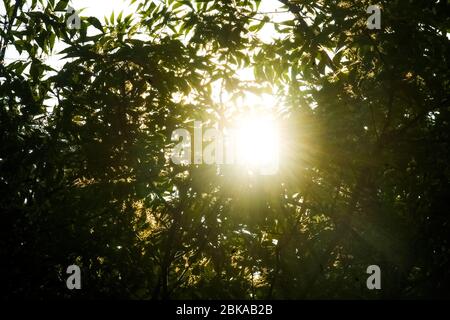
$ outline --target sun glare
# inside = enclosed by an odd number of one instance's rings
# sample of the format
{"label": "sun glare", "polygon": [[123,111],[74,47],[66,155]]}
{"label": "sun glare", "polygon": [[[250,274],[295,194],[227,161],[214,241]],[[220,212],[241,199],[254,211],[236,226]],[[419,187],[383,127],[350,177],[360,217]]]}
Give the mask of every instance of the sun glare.
{"label": "sun glare", "polygon": [[240,163],[247,167],[249,171],[266,171],[267,174],[271,174],[278,170],[279,144],[279,139],[277,127],[273,118],[269,116],[249,115],[242,118],[238,121],[237,137],[236,141],[237,145],[237,154]]}

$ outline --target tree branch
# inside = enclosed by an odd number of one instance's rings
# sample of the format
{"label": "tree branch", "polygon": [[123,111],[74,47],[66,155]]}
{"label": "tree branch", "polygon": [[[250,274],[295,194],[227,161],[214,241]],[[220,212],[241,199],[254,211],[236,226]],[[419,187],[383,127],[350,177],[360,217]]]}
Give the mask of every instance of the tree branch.
{"label": "tree branch", "polygon": [[8,45],[8,43],[12,37],[11,34],[12,28],[17,17],[17,13],[20,5],[21,0],[16,0],[11,17],[9,18],[7,30],[5,32],[4,44],[3,42],[0,47],[1,48],[0,55],[0,63],[3,64],[6,52],[6,48]]}

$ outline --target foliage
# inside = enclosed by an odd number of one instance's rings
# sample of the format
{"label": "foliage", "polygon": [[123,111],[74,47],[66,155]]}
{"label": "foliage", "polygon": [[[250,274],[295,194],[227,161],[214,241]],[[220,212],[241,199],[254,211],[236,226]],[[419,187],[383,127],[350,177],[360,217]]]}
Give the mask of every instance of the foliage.
{"label": "foliage", "polygon": [[[450,27],[446,1],[378,1],[382,9],[382,30],[368,30],[366,25],[368,1],[296,1],[280,0],[293,18],[277,24],[258,12],[259,0],[140,1],[136,14],[125,17],[121,14],[101,22],[92,17],[82,17],[80,31],[66,27],[68,0],[4,0],[5,13],[1,15],[0,88],[0,211],[2,215],[0,247],[4,297],[58,298],[130,298],[134,299],[225,298],[379,298],[448,297],[450,260],[449,187],[449,42],[447,35]],[[226,167],[218,175],[215,166],[178,166],[167,160],[174,128],[191,127],[193,120],[226,123],[231,116],[226,105],[211,98],[218,82],[233,98],[248,92],[278,91],[285,134],[283,144],[287,156],[277,176],[247,176]],[[83,290],[68,291],[65,285],[67,266],[75,263],[82,267]],[[383,291],[366,289],[366,266],[378,264],[383,272]],[[259,40],[256,33],[268,24],[274,24],[280,36],[269,44]],[[58,68],[45,61],[58,44],[63,46],[64,64]],[[253,68],[256,80],[250,83],[239,78],[237,69]],[[27,58],[4,62],[6,48],[14,48]]]}

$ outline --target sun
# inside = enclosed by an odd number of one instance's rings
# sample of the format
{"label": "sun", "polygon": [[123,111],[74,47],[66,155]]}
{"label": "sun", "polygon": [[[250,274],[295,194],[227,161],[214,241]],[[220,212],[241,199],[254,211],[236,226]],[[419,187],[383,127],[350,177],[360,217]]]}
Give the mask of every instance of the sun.
{"label": "sun", "polygon": [[272,116],[268,115],[249,114],[242,117],[237,121],[236,142],[236,149],[238,162],[249,170],[250,173],[258,173],[266,175],[274,174],[278,171],[279,159],[279,135],[276,123]]}

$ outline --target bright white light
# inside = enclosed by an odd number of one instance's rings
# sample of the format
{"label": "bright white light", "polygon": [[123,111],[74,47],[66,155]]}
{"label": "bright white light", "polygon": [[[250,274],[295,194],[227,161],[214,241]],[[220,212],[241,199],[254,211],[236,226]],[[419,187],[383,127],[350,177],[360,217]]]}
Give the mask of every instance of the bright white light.
{"label": "bright white light", "polygon": [[279,145],[279,139],[277,127],[273,119],[267,116],[247,116],[239,121],[236,139],[237,149],[237,158],[239,159],[239,163],[244,165],[251,171],[255,170],[266,171],[266,173],[260,172],[263,174],[274,174],[278,169]]}

